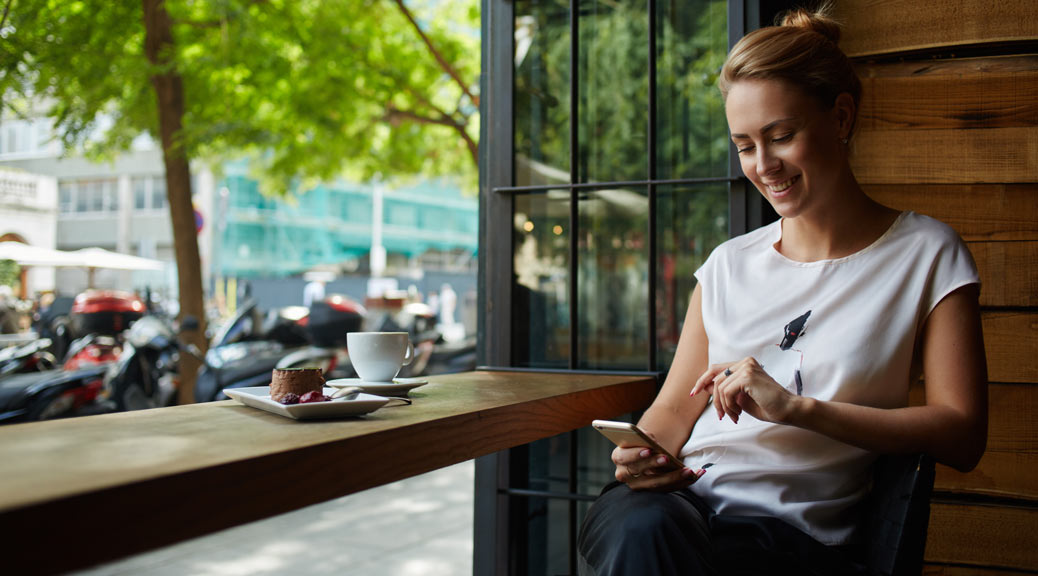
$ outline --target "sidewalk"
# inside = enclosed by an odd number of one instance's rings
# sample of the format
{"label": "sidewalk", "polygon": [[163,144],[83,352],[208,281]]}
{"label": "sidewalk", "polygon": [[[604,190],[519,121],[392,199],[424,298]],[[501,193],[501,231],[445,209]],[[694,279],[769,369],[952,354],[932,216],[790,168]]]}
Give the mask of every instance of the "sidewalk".
{"label": "sidewalk", "polygon": [[[376,576],[458,576],[472,573],[473,503],[474,461],[467,462],[258,522],[235,528],[73,574],[80,576],[145,575],[158,576],[236,576],[257,575],[312,576],[329,574]],[[112,535],[113,544],[118,542],[118,535]]]}

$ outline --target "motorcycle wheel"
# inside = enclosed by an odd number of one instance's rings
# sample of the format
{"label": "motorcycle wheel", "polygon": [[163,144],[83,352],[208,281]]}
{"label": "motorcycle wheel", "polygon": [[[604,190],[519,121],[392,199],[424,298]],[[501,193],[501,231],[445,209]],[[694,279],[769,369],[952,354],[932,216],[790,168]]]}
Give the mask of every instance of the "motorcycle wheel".
{"label": "motorcycle wheel", "polygon": [[27,420],[34,421],[54,419],[70,416],[74,405],[74,399],[69,395],[65,395],[62,389],[46,391],[33,401],[27,416]]}

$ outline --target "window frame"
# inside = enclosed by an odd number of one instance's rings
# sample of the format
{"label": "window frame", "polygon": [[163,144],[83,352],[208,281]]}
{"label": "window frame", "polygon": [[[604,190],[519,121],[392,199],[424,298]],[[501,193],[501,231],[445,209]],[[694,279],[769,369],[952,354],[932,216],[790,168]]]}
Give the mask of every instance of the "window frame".
{"label": "window frame", "polygon": [[[513,239],[511,222],[515,195],[563,189],[570,192],[570,220],[567,233],[572,238],[578,233],[578,192],[608,186],[639,186],[648,189],[648,334],[656,334],[656,288],[658,252],[656,233],[656,192],[658,187],[723,182],[728,184],[729,237],[742,234],[770,222],[775,216],[767,204],[742,175],[734,145],[729,146],[728,175],[723,177],[656,180],[656,26],[649,25],[648,68],[648,177],[645,181],[580,183],[578,176],[579,61],[579,0],[570,0],[570,183],[539,186],[514,186],[513,57],[515,0],[482,0],[482,73],[480,81],[481,115],[479,162],[480,204],[479,208],[478,357],[481,367],[519,371],[558,371],[514,367],[512,333]],[[578,440],[576,431],[569,433],[570,488],[568,493],[541,493],[521,488],[530,474],[526,446],[476,459],[473,574],[514,574],[527,572],[521,554],[525,547],[525,503],[527,498],[550,498],[570,501],[570,572],[576,573],[576,503],[592,499],[575,491]],[[748,32],[770,21],[791,2],[762,0],[728,0],[728,48]],[[578,330],[570,330],[569,372],[592,372],[625,373],[613,370],[579,370]],[[569,282],[570,326],[578,326],[578,282]],[[656,375],[657,349],[655,338],[649,338],[645,372]],[[569,278],[576,278],[578,243],[569,242]],[[654,23],[657,0],[646,0],[647,17]]]}

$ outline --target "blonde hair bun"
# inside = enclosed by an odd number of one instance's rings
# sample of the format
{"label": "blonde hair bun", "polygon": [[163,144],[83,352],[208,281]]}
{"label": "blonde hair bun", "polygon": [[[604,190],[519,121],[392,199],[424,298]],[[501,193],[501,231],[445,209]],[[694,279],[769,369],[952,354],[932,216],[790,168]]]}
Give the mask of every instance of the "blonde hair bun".
{"label": "blonde hair bun", "polygon": [[780,25],[786,27],[798,27],[818,33],[838,45],[841,35],[841,24],[831,16],[831,4],[825,3],[813,12],[803,8],[793,9],[783,14],[780,18]]}

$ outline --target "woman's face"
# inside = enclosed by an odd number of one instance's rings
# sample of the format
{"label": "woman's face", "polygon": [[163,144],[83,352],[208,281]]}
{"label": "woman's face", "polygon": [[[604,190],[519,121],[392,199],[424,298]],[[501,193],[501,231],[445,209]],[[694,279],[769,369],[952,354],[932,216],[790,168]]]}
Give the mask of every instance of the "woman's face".
{"label": "woman's face", "polygon": [[743,172],[782,217],[791,218],[824,208],[836,198],[838,182],[846,165],[846,154],[841,140],[849,135],[850,123],[845,121],[847,113],[842,95],[835,107],[826,109],[816,100],[791,84],[776,80],[740,80],[730,87],[726,103],[726,112],[732,140],[737,148]]}

